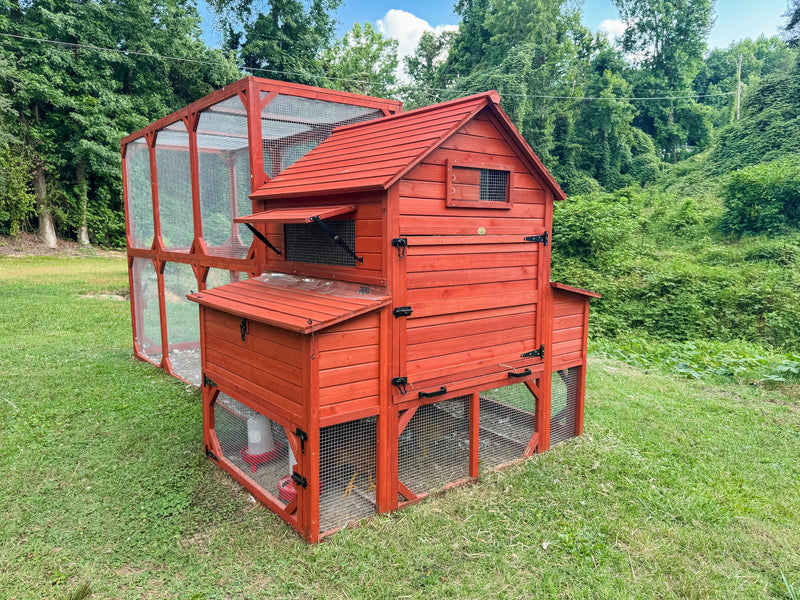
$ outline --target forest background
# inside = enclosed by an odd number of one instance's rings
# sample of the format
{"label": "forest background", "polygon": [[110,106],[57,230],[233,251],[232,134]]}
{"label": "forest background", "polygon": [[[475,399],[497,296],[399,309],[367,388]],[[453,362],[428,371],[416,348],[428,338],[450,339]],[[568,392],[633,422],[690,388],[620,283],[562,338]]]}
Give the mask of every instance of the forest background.
{"label": "forest background", "polygon": [[60,236],[107,247],[125,247],[119,143],[123,136],[247,74],[403,100],[407,109],[490,89],[499,90],[503,108],[571,198],[557,205],[553,236],[553,279],[600,291],[604,298],[593,307],[593,350],[640,365],[701,378],[723,378],[780,385],[800,379],[800,27],[800,0],[789,0],[783,35],[742,40],[724,49],[707,50],[706,40],[714,17],[714,0],[614,0],[626,30],[616,42],[581,25],[580,8],[568,0],[457,0],[454,9],[460,20],[457,31],[425,32],[414,53],[404,59],[406,76],[398,80],[397,44],[365,22],[336,38],[338,0],[277,0],[257,5],[245,0],[210,1],[222,42],[218,49],[204,43],[195,0],[85,0],[0,0],[0,235],[34,230],[52,247]]}

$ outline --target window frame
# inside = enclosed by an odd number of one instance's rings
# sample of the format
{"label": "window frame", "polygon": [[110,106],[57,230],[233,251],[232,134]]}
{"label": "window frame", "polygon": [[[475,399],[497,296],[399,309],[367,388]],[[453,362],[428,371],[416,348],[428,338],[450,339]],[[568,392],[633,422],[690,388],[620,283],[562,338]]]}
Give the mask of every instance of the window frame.
{"label": "window frame", "polygon": [[[473,160],[463,160],[446,159],[445,195],[446,207],[469,208],[482,208],[508,210],[513,207],[512,192],[514,188],[514,169],[512,165]],[[468,200],[456,197],[454,169],[493,170],[507,172],[506,193],[506,202],[482,200]]]}

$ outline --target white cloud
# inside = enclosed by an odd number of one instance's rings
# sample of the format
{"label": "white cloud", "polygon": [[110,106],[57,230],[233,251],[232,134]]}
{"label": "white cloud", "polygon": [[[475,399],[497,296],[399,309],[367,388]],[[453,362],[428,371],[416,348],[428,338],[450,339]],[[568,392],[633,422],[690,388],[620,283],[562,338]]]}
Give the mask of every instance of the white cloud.
{"label": "white cloud", "polygon": [[626,25],[622,20],[616,19],[604,19],[599,26],[599,30],[607,34],[612,42],[621,36],[622,36],[626,29]]}
{"label": "white cloud", "polygon": [[398,40],[398,56],[400,63],[398,74],[401,78],[405,79],[404,57],[411,55],[415,50],[423,33],[428,30],[438,34],[444,31],[454,31],[458,29],[457,25],[442,25],[432,26],[426,21],[406,11],[395,9],[390,9],[383,18],[377,21],[377,28],[385,37]]}

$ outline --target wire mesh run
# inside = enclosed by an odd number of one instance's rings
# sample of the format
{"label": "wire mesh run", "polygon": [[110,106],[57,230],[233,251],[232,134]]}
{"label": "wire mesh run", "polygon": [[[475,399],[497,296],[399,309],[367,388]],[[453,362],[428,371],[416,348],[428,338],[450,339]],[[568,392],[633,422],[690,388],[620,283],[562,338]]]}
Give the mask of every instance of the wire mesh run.
{"label": "wire mesh run", "polygon": [[166,263],[164,271],[164,291],[169,358],[175,375],[198,387],[201,382],[201,362],[199,326],[199,309],[197,304],[188,300],[186,296],[198,289],[193,269],[190,265],[179,263]]}
{"label": "wire mesh run", "polygon": [[441,402],[420,406],[399,436],[398,461],[398,470],[399,480],[413,493],[418,495],[439,490],[448,484],[469,476],[469,396],[463,396]]}
{"label": "wire mesh run", "polygon": [[154,224],[152,200],[152,191],[149,150],[143,137],[128,144],[125,158],[129,223],[129,230],[132,246],[136,248],[151,248],[154,237]]}
{"label": "wire mesh run", "polygon": [[245,280],[249,278],[248,274],[244,272],[223,269],[209,268],[206,278],[206,290],[236,282]]}
{"label": "wire mesh run", "polygon": [[280,481],[292,473],[293,459],[284,427],[225,394],[220,392],[214,404],[214,428],[223,456],[239,470],[253,480],[268,494],[285,505],[291,500],[280,491]]}
{"label": "wire mesh run", "polygon": [[480,169],[480,201],[501,202],[507,202],[508,172],[502,170]]}
{"label": "wire mesh run", "polygon": [[[271,178],[287,168],[327,138],[335,127],[383,117],[382,110],[279,94],[264,107],[261,114],[262,128],[262,138],[265,173]],[[262,91],[262,100],[268,94]]]}
{"label": "wire mesh run", "polygon": [[137,257],[133,259],[132,269],[133,277],[133,287],[131,291],[132,300],[136,316],[135,331],[135,340],[140,351],[146,359],[157,365],[161,363],[162,355],[161,326],[158,289],[158,277],[152,260]]}
{"label": "wire mesh run", "polygon": [[159,213],[162,240],[166,249],[177,252],[189,252],[194,238],[189,146],[189,136],[182,121],[168,126],[159,132],[156,141],[155,150],[157,173]]}
{"label": "wire mesh run", "polygon": [[324,532],[364,518],[374,513],[376,509],[376,416],[322,428],[320,432],[320,532]]}
{"label": "wire mesh run", "polygon": [[553,373],[551,387],[551,404],[550,443],[553,445],[576,436],[577,400],[580,367],[570,367],[572,368],[557,371]]}
{"label": "wire mesh run", "polygon": [[[291,261],[331,265],[354,267],[356,260],[332,239],[318,223],[296,224],[286,223],[284,228],[286,260]],[[325,221],[326,225],[351,248],[355,251],[355,220],[346,220],[344,221]]]}
{"label": "wire mesh run", "polygon": [[236,258],[245,258],[252,240],[252,235],[245,225],[232,223],[234,218],[251,213],[249,159],[247,116],[244,107],[238,97],[232,97],[205,110],[199,118],[197,136],[199,153],[198,157],[200,192],[200,204],[204,239],[211,255]]}
{"label": "wire mesh run", "polygon": [[535,432],[535,420],[536,398],[523,382],[480,392],[479,417],[479,465],[482,470],[495,468],[503,464],[523,457],[526,448]]}

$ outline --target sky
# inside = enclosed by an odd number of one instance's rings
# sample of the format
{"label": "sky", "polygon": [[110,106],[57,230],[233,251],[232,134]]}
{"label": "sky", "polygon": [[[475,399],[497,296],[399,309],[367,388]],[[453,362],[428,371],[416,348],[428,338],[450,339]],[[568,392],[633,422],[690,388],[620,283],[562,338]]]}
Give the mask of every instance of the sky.
{"label": "sky", "polygon": [[[401,57],[412,53],[423,31],[430,29],[437,31],[456,27],[459,19],[452,9],[454,1],[438,0],[375,0],[367,1],[346,0],[336,14],[340,23],[338,32],[340,37],[356,22],[363,23],[369,21],[385,35],[398,40],[398,49]],[[716,17],[708,41],[709,48],[723,48],[746,37],[755,38],[760,35],[773,36],[785,20],[783,16],[787,9],[787,0],[716,0]],[[613,35],[621,32],[623,27],[614,4],[612,0],[584,0],[582,9],[584,25],[594,31],[601,30]],[[218,45],[217,35],[212,32],[207,11],[201,1],[201,12],[205,17],[204,28],[207,44]]]}

